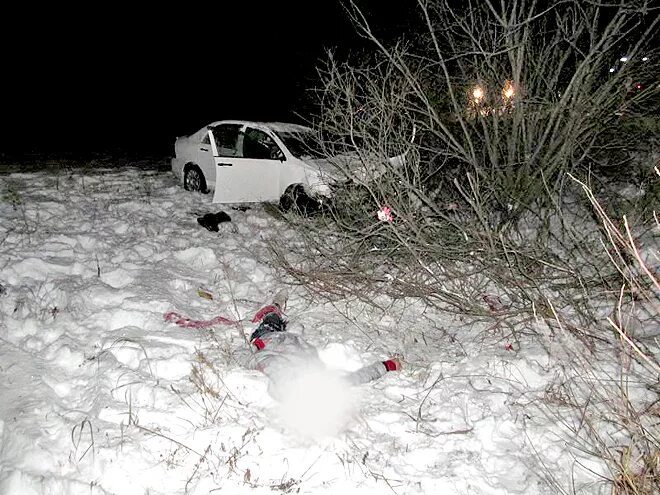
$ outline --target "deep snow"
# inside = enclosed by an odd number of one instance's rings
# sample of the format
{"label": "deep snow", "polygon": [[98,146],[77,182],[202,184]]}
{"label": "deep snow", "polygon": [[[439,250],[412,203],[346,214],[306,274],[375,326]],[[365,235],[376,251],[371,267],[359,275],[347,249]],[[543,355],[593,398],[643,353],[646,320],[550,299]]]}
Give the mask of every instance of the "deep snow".
{"label": "deep snow", "polygon": [[[210,204],[211,197],[184,191],[168,173],[130,168],[0,175],[4,194],[0,209],[0,313],[0,493],[4,495],[61,494],[205,494],[209,493],[402,494],[558,494],[550,479],[579,493],[606,493],[598,474],[608,475],[603,464],[575,448],[569,453],[570,436],[559,419],[579,414],[558,404],[556,417],[538,406],[566,370],[557,363],[569,354],[561,339],[536,328],[540,336],[511,342],[463,318],[432,312],[416,301],[382,301],[383,312],[352,300],[326,301],[283,279],[269,258],[267,240],[286,245],[296,234],[259,204],[244,212]],[[282,285],[290,288],[288,312],[291,331],[300,332],[318,348],[330,368],[353,369],[401,351],[407,360],[405,370],[349,392],[322,378],[306,405],[313,411],[319,402],[340,406],[342,431],[309,421],[311,416],[274,402],[268,395],[265,376],[239,366],[241,353],[248,352],[241,333],[252,329],[249,319]],[[242,326],[216,326],[212,331],[181,328],[162,319],[166,311],[177,311],[201,320],[220,315],[243,320]],[[199,227],[196,217],[223,209],[233,218],[215,233]],[[213,293],[213,301],[199,296],[199,287]]]}

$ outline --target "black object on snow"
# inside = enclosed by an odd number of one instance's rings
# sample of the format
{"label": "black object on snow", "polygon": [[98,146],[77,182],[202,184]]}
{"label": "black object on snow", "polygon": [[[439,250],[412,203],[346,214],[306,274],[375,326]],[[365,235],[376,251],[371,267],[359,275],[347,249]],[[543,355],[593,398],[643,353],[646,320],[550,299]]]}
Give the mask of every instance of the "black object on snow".
{"label": "black object on snow", "polygon": [[198,223],[205,228],[210,231],[218,232],[219,230],[218,224],[225,222],[231,222],[231,217],[226,213],[222,211],[216,213],[208,213],[202,216],[197,218]]}
{"label": "black object on snow", "polygon": [[242,205],[240,206],[232,206],[232,209],[238,211],[244,212],[251,209],[251,207],[250,206]]}

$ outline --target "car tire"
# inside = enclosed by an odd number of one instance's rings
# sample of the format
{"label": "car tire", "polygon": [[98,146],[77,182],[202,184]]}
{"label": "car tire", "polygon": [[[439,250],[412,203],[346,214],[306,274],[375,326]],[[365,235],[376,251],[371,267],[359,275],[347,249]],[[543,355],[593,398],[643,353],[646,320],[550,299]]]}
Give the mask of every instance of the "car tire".
{"label": "car tire", "polygon": [[280,200],[280,209],[285,212],[294,211],[303,215],[309,215],[318,212],[320,208],[318,201],[308,195],[302,184],[291,184],[286,189]]}
{"label": "car tire", "polygon": [[204,175],[199,167],[195,165],[188,165],[185,170],[183,183],[185,190],[197,192],[206,193],[207,191],[207,186],[206,181]]}

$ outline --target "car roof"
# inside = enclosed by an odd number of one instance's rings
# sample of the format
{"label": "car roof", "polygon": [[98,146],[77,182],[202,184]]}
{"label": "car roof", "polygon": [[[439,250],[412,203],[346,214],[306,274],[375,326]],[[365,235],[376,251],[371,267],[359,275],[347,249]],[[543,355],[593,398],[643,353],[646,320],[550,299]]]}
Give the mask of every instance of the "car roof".
{"label": "car roof", "polygon": [[289,133],[296,132],[308,132],[312,130],[309,127],[297,124],[280,122],[263,122],[253,121],[231,120],[223,120],[219,121],[216,121],[205,126],[202,130],[204,130],[208,127],[223,124],[231,124],[248,125],[260,129],[268,129],[275,132]]}

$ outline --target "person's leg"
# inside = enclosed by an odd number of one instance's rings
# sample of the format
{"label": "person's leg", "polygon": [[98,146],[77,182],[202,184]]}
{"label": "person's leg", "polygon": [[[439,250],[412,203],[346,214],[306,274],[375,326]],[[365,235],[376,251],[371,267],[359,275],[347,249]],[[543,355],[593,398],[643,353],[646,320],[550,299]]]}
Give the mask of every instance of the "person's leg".
{"label": "person's leg", "polygon": [[268,313],[262,318],[260,323],[250,337],[251,342],[270,332],[281,332],[286,330],[286,321],[282,318],[281,313],[273,311]]}
{"label": "person's leg", "polygon": [[252,323],[259,323],[259,325],[255,330],[250,337],[250,342],[269,332],[280,332],[286,330],[286,321],[283,317],[283,311],[285,310],[288,297],[288,293],[285,288],[275,294],[272,304],[266,306],[260,309],[254,317]]}
{"label": "person's leg", "polygon": [[381,362],[377,362],[359,369],[346,375],[346,380],[353,385],[358,385],[370,382],[380,378],[388,372],[391,371],[399,371],[402,366],[399,358],[394,358]]}

